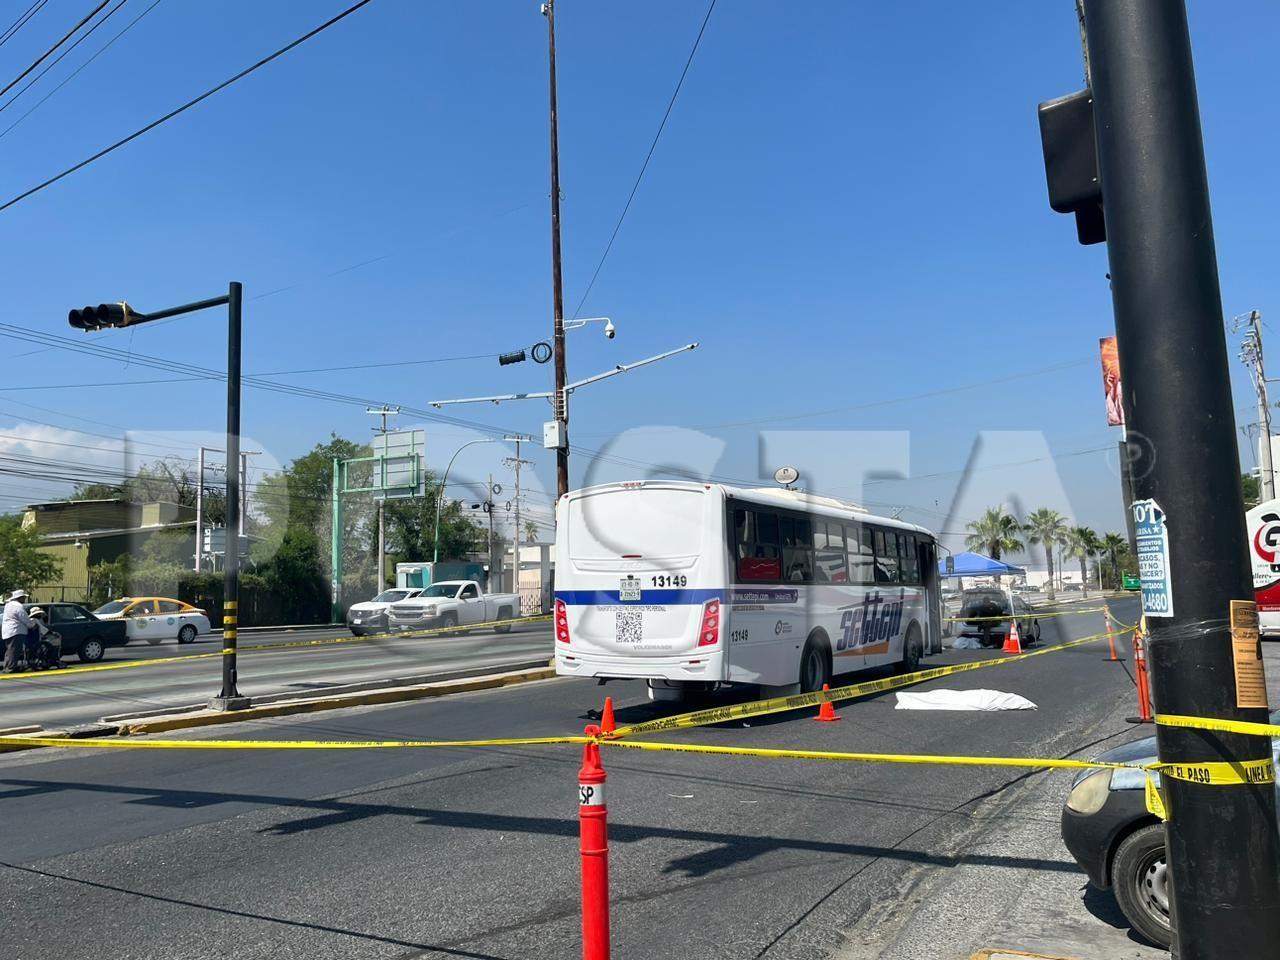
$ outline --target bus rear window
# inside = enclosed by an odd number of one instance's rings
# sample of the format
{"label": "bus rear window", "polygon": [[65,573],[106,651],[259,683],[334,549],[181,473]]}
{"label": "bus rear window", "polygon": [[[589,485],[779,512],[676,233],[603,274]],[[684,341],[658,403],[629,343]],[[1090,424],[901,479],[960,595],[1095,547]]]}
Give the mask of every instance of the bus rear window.
{"label": "bus rear window", "polygon": [[647,560],[695,556],[702,550],[704,491],[643,487],[638,489],[619,489],[571,500],[568,509],[568,540],[570,557],[579,560],[616,560],[626,556]]}

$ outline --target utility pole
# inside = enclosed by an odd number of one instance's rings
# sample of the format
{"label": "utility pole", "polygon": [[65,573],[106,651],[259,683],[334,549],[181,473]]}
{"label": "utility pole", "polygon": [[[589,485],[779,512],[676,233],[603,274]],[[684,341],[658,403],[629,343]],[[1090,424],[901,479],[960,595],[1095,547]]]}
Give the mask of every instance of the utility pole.
{"label": "utility pole", "polygon": [[548,22],[550,87],[550,155],[553,312],[553,350],[555,385],[552,399],[553,418],[559,426],[560,435],[556,449],[557,499],[567,493],[569,488],[567,417],[567,374],[563,309],[559,172],[558,163],[558,120],[554,12],[554,0],[548,0],[541,5]]}
{"label": "utility pole", "polygon": [[202,445],[198,450],[198,470],[197,475],[195,539],[194,564],[195,573],[202,573],[203,544],[203,510],[205,463],[205,449]]}
{"label": "utility pole", "polygon": [[[1261,313],[1253,309],[1247,319],[1250,329],[1243,340],[1240,358],[1250,369],[1258,400],[1260,439],[1259,465],[1260,471],[1260,500],[1265,501],[1273,499],[1276,495],[1274,469],[1271,445],[1271,424],[1263,357],[1261,326]],[[1233,332],[1239,332],[1242,317],[1233,322]]]}
{"label": "utility pole", "polygon": [[504,463],[514,468],[514,518],[515,530],[513,552],[513,588],[511,592],[519,594],[520,554],[523,532],[521,524],[521,467],[527,464],[532,466],[532,461],[521,459],[521,443],[525,438],[519,435],[503,438],[515,442],[515,458],[505,458]]}
{"label": "utility pole", "polygon": [[[376,570],[377,582],[377,593],[381,593],[386,588],[385,571],[385,516],[384,511],[385,495],[377,500],[378,550]],[[387,432],[387,417],[400,414],[400,407],[384,405],[376,408],[370,407],[365,410],[367,414],[381,417],[380,427],[373,428],[384,436]],[[378,487],[383,486],[385,467],[385,461],[376,465],[380,472]]]}
{"label": "utility pole", "polygon": [[[1165,524],[1154,520],[1166,559],[1143,577],[1154,699],[1161,714],[1267,722],[1266,699],[1235,680],[1236,657],[1250,654],[1248,620],[1254,594],[1247,548],[1235,424],[1203,147],[1185,3],[1180,0],[1084,0],[1096,150],[1128,425],[1156,453],[1148,469],[1133,476],[1137,497],[1156,502]],[[1274,957],[1280,938],[1280,853],[1273,782],[1204,785],[1166,773],[1161,780],[1170,817],[1166,823],[1175,955],[1183,960],[1263,960]],[[1271,742],[1264,737],[1156,725],[1160,762],[1271,761]]]}
{"label": "utility pole", "polygon": [[[239,479],[235,466],[239,458],[241,415],[242,303],[242,285],[238,282],[230,282],[227,296],[228,314],[227,411],[226,447],[227,467],[226,492],[226,527],[229,540],[238,533],[240,523],[239,508]],[[220,695],[210,703],[216,709],[237,709],[249,704],[238,692],[237,648],[238,642],[239,550],[237,541],[228,545],[224,556],[223,677]]]}
{"label": "utility pole", "polygon": [[240,475],[241,479],[240,498],[239,526],[236,531],[227,531],[235,534],[235,549],[239,551],[239,539],[244,536],[247,546],[247,525],[249,494],[248,463],[248,457],[259,455],[262,451],[240,451]]}
{"label": "utility pole", "polygon": [[488,567],[486,586],[486,592],[493,592],[493,576],[496,571],[494,548],[494,488],[493,476],[490,472],[487,484],[485,508],[488,515],[488,539],[487,543]]}

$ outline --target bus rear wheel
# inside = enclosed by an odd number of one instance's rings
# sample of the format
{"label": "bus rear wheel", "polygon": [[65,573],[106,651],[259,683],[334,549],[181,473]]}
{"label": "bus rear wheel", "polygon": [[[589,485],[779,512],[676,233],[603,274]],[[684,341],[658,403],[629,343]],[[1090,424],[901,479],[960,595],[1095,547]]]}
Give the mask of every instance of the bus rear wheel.
{"label": "bus rear wheel", "polygon": [[806,693],[820,691],[824,684],[829,684],[832,674],[831,657],[826,645],[820,638],[812,637],[806,642],[800,664],[799,680],[801,692]]}

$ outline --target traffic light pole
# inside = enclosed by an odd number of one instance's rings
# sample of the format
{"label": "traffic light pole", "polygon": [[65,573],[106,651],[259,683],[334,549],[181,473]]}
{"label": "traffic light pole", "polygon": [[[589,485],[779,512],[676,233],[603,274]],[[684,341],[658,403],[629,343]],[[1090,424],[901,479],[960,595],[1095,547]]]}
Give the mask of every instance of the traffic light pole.
{"label": "traffic light pole", "polygon": [[241,514],[239,463],[240,458],[241,349],[242,285],[238,282],[231,282],[227,298],[228,314],[227,415],[226,446],[226,547],[224,553],[224,574],[222,688],[220,696],[211,703],[217,709],[232,709],[249,705],[248,701],[240,696],[237,686],[237,642],[239,575],[239,557]]}
{"label": "traffic light pole", "polygon": [[[1084,0],[1097,152],[1128,428],[1155,452],[1148,469],[1133,477],[1137,498],[1155,500],[1167,519],[1168,591],[1174,616],[1148,616],[1153,694],[1159,713],[1266,722],[1267,710],[1236,687],[1229,603],[1252,600],[1234,415],[1203,149],[1185,4],[1179,0]],[[1166,824],[1176,955],[1183,960],[1261,960],[1273,957],[1280,941],[1280,848],[1272,783],[1206,786],[1167,776],[1162,779],[1170,818]],[[1163,763],[1270,759],[1272,746],[1266,738],[1157,726],[1159,757]]]}

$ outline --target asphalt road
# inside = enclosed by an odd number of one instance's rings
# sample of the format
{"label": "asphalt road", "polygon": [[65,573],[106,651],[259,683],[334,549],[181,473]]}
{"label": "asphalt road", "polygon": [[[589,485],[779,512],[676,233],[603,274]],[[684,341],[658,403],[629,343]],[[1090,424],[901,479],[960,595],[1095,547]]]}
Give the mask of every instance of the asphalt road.
{"label": "asphalt road", "polygon": [[[471,958],[482,960],[579,957],[576,779],[580,747],[197,753],[183,750],[34,752],[0,757],[0,795],[6,815],[0,887],[0,954],[29,960],[91,958]],[[825,957],[844,947],[862,919],[907,902],[919,874],[969,867],[1079,878],[1060,848],[981,851],[983,838],[998,836],[1045,775],[1004,768],[869,765],[646,753],[607,748],[614,956],[637,960]],[[1134,691],[1122,666],[1104,661],[1104,642],[936,681],[931,687],[996,689],[1020,693],[1038,704],[1036,712],[969,714],[895,711],[892,693],[842,705],[840,724],[814,724],[807,716],[781,715],[662,736],[697,743],[911,753],[1049,756],[1090,755],[1136,734],[1110,719]],[[469,738],[578,732],[604,691],[586,680],[553,680],[429,701],[237,725],[233,735],[258,739]],[[671,705],[650,705],[640,684],[610,683],[622,723],[674,712]],[[1046,644],[1099,631],[1099,615],[1046,620]],[[928,953],[944,960],[958,954],[961,917]],[[991,652],[955,651],[927,660],[928,665],[988,658]],[[1112,604],[1121,619],[1134,616],[1132,600]]]}
{"label": "asphalt road", "polygon": [[[485,630],[458,636],[352,639],[348,630],[253,633],[241,635],[238,668],[240,690],[245,696],[315,691],[350,683],[500,665],[551,656],[553,643],[549,623],[515,625],[507,635]],[[102,665],[137,663],[124,669],[76,672],[77,661],[64,661],[74,669],[0,677],[0,728],[36,723],[50,729],[98,721],[104,716],[200,703],[220,693],[222,638],[214,634],[189,645],[136,643],[108,650]],[[309,644],[342,637],[353,642]],[[175,662],[145,662],[177,658]]]}

